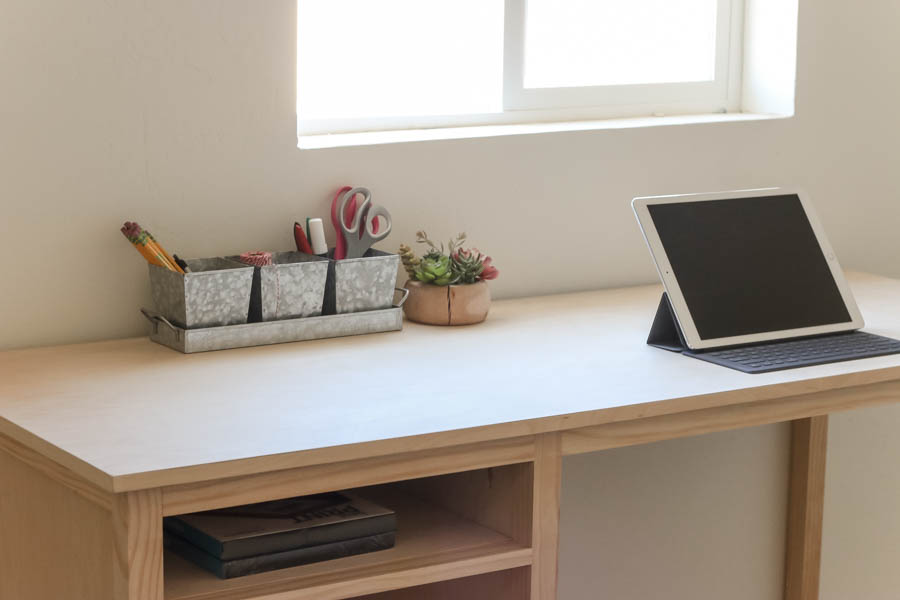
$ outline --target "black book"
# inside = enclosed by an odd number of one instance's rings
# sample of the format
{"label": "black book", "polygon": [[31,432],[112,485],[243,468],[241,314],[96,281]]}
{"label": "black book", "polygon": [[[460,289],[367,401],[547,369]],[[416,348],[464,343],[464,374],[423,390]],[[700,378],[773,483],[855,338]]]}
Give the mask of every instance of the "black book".
{"label": "black book", "polygon": [[165,530],[189,542],[217,560],[226,561],[364,538],[395,531],[397,527],[396,514],[392,511],[349,493],[334,492],[169,517],[164,520]]}
{"label": "black book", "polygon": [[165,546],[170,550],[222,579],[226,579],[301,565],[329,560],[392,548],[395,543],[395,532],[391,532],[285,551],[231,560],[220,560],[180,537],[169,532],[165,532]]}

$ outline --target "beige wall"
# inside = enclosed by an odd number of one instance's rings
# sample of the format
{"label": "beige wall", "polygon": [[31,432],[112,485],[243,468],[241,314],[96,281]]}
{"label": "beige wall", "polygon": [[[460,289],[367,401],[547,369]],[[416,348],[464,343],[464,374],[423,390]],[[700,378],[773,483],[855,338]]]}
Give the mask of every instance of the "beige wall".
{"label": "beige wall", "polygon": [[[116,230],[125,219],[140,220],[179,255],[206,256],[291,247],[290,225],[293,219],[326,212],[329,192],[343,183],[368,185],[396,217],[392,244],[411,240],[419,227],[441,238],[466,229],[474,243],[491,252],[503,272],[494,289],[501,297],[647,282],[656,277],[627,203],[633,195],[791,184],[809,189],[837,250],[846,266],[900,276],[896,181],[900,94],[898,71],[900,6],[892,0],[874,0],[858,5],[837,0],[801,1],[797,116],[789,120],[585,132],[312,151],[297,151],[294,130],[295,0],[44,0],[4,0],[0,5],[0,249],[6,259],[0,304],[0,347],[7,348],[136,335],[144,330],[136,308],[148,302],[145,266]],[[896,598],[900,570],[876,567],[900,561],[900,527],[893,514],[900,499],[900,475],[892,468],[900,451],[897,439],[872,440],[871,431],[900,426],[900,410],[888,408],[835,418],[826,531],[824,598],[848,598],[847,590],[866,589],[868,598]],[[703,467],[712,478],[735,460],[745,461],[768,499],[745,503],[742,488],[720,485],[714,492],[724,506],[743,506],[767,527],[746,550],[731,539],[736,527],[711,528],[700,513],[688,511],[683,528],[700,531],[710,546],[697,556],[701,568],[712,555],[752,553],[754,563],[734,575],[748,598],[770,597],[780,572],[764,555],[783,527],[771,499],[783,489],[784,461],[771,455],[771,445],[784,446],[783,431],[773,427],[768,433],[748,432],[567,461],[567,490],[585,490],[617,473],[638,492],[642,483],[626,474],[641,473],[649,460],[680,476],[646,491],[667,498],[667,486],[690,480]],[[594,543],[621,543],[628,558],[640,560],[638,540],[653,540],[664,520],[641,520],[620,497],[616,504],[629,528],[609,527],[598,521],[602,508],[568,500],[567,523],[582,522],[581,532],[597,532]],[[698,567],[677,579],[644,577],[640,596],[618,587],[616,597],[721,598]],[[610,570],[564,567],[564,600],[595,597]],[[646,572],[663,569],[681,545],[668,543],[655,549]],[[564,556],[574,555],[572,533],[563,538]],[[721,521],[732,518],[729,508],[710,514]],[[697,497],[685,492],[677,498],[694,503]]]}
{"label": "beige wall", "polygon": [[781,424],[570,457],[565,460],[561,511],[560,600],[781,600],[788,474],[789,426]]}

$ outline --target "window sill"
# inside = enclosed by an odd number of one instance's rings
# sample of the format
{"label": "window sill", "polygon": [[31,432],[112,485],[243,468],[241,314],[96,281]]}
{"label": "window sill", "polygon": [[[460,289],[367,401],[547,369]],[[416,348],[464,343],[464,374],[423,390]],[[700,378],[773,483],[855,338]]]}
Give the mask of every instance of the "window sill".
{"label": "window sill", "polygon": [[789,115],[746,113],[708,114],[613,119],[589,121],[517,124],[382,131],[333,134],[301,135],[297,146],[301,149],[317,149],[413,142],[475,138],[562,132],[636,128],[709,123],[722,123],[790,118]]}

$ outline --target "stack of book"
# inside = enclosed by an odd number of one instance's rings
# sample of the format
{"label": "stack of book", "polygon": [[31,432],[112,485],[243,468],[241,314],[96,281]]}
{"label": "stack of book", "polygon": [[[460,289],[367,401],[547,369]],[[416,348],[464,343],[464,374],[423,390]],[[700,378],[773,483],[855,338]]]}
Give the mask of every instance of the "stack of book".
{"label": "stack of book", "polygon": [[224,579],[387,549],[394,546],[397,522],[393,511],[347,492],[334,492],[170,517],[164,520],[165,544],[171,551]]}

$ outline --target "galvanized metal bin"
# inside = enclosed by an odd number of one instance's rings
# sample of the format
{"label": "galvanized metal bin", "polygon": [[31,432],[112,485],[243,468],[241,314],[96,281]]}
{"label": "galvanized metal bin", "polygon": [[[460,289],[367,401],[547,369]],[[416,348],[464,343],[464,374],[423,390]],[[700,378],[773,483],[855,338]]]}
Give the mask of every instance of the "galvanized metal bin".
{"label": "galvanized metal bin", "polygon": [[402,296],[397,304],[388,309],[348,314],[311,317],[288,320],[243,324],[239,325],[185,330],[169,322],[165,317],[146,310],[141,310],[151,324],[150,340],[187,354],[201,352],[348,336],[401,330],[403,320],[401,307],[409,294],[408,290],[400,289]]}
{"label": "galvanized metal bin", "polygon": [[327,315],[359,312],[385,309],[391,307],[400,259],[398,255],[371,249],[361,258],[333,260],[333,249],[329,254],[328,278],[326,283],[323,313]]}
{"label": "galvanized metal bin", "polygon": [[242,324],[247,322],[253,271],[253,267],[222,258],[187,260],[190,272],[183,275],[174,271],[153,265],[149,265],[152,298],[159,313],[177,326],[188,329]]}
{"label": "galvanized metal bin", "polygon": [[[251,293],[249,319],[251,323],[291,319],[321,315],[328,268],[328,259],[295,251],[272,254],[273,265],[254,267],[253,283]],[[227,257],[236,261],[238,257]]]}

